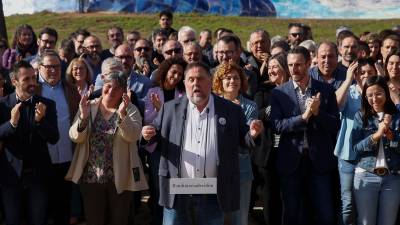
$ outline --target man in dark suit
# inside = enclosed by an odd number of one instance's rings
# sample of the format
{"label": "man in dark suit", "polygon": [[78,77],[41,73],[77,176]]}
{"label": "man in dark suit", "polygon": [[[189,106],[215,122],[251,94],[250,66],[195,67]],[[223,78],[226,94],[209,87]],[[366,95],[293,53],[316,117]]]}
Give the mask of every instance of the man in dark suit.
{"label": "man in dark suit", "polygon": [[[322,224],[326,225],[333,224],[335,220],[333,195],[332,190],[332,172],[337,165],[333,153],[334,145],[333,141],[339,127],[339,115],[334,90],[330,85],[314,80],[309,76],[308,71],[311,64],[310,53],[303,47],[295,47],[289,51],[287,58],[291,80],[271,92],[271,118],[275,130],[280,136],[277,159],[277,170],[281,179],[281,186],[284,209],[283,224],[287,225],[306,224]],[[315,213],[315,221],[311,221],[307,211],[309,207],[305,206],[308,202],[312,206],[310,212]]]}
{"label": "man in dark suit", "polygon": [[[251,147],[255,146],[254,140],[259,141],[257,138],[263,128],[260,120],[253,120],[249,128],[246,124],[242,109],[237,105],[211,94],[211,77],[207,66],[201,63],[193,63],[188,65],[185,74],[185,85],[187,96],[177,101],[171,101],[164,104],[153,126],[145,126],[142,131],[144,139],[151,142],[158,141],[161,149],[161,156],[159,172],[160,180],[160,205],[164,207],[164,225],[197,224],[201,225],[208,224],[223,224],[223,212],[230,212],[239,209],[239,174],[238,151],[239,145]],[[191,179],[216,178],[217,187],[216,194],[171,194],[169,184],[172,178],[187,178]],[[195,219],[194,224],[190,220],[191,216],[187,209],[193,210]]]}
{"label": "man in dark suit", "polygon": [[[27,208],[27,218],[29,224],[40,225],[47,224],[47,207],[48,195],[47,182],[49,175],[51,163],[47,145],[48,143],[55,144],[59,138],[57,123],[57,116],[54,102],[48,99],[33,94],[37,85],[35,72],[31,65],[24,60],[16,64],[11,74],[11,80],[15,88],[15,92],[7,96],[0,99],[0,139],[3,144],[3,151],[0,155],[0,177],[1,193],[5,210],[5,214],[6,224],[21,224],[22,212]],[[27,206],[23,204],[23,198],[25,191],[27,198]]]}

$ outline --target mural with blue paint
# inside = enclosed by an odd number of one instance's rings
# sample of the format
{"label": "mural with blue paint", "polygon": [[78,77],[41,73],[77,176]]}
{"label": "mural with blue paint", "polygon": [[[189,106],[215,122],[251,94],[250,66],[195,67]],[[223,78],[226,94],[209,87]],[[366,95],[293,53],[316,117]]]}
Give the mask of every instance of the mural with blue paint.
{"label": "mural with blue paint", "polygon": [[[400,18],[400,0],[86,0],[85,8],[89,11],[104,11],[146,13],[156,13],[164,9],[168,9],[174,12],[186,13],[195,12],[207,14],[254,16],[269,16],[283,18],[372,18],[376,19],[389,18]],[[73,12],[78,10],[78,0],[2,0],[5,15],[10,15],[18,13],[32,13],[46,10],[56,12]]]}
{"label": "mural with blue paint", "polygon": [[206,13],[224,15],[258,16],[276,16],[276,11],[273,3],[269,0],[197,0],[193,1],[189,0],[144,0],[140,1],[132,0],[91,0],[87,8],[88,11],[101,11],[108,10],[129,12],[152,13],[156,13],[161,11],[167,9],[173,12],[188,13],[194,12],[201,13]]}

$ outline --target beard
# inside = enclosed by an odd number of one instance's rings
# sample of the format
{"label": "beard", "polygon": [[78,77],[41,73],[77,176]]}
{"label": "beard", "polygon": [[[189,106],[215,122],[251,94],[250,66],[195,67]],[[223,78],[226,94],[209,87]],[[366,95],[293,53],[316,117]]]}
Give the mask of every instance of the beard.
{"label": "beard", "polygon": [[190,101],[195,105],[198,106],[203,104],[207,102],[209,98],[209,96],[207,95],[198,95],[194,96],[196,95],[190,96],[189,95],[187,96]]}
{"label": "beard", "polygon": [[101,60],[100,55],[96,52],[91,52],[93,53],[89,53],[88,56],[91,60],[96,62]]}

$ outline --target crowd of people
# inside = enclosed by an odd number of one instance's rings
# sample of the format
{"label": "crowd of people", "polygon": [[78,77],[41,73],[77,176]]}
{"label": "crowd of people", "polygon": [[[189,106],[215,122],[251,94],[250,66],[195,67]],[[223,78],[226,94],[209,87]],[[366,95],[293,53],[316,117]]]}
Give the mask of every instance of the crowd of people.
{"label": "crowd of people", "polygon": [[[159,27],[147,38],[135,30],[125,33],[121,27],[113,26],[107,30],[108,49],[104,49],[100,38],[86,29],[79,29],[61,41],[56,30],[50,27],[42,28],[37,35],[29,24],[17,26],[11,46],[4,37],[0,41],[0,186],[1,214],[5,224],[59,225],[76,224],[83,220],[89,225],[122,225],[145,224],[134,218],[140,208],[142,192],[148,189],[151,225],[223,225],[247,225],[254,205],[262,203],[263,209],[263,223],[270,225],[352,225],[399,225],[400,184],[400,27],[374,32],[353,33],[350,27],[341,26],[336,31],[336,42],[324,41],[317,43],[313,40],[311,27],[301,23],[290,23],[282,35],[271,37],[267,30],[257,29],[250,33],[248,40],[241,40],[230,28],[204,29],[198,33],[190,26],[172,29],[173,13],[163,10],[159,15]],[[175,187],[176,182],[206,182],[213,183],[215,189],[180,189]]]}

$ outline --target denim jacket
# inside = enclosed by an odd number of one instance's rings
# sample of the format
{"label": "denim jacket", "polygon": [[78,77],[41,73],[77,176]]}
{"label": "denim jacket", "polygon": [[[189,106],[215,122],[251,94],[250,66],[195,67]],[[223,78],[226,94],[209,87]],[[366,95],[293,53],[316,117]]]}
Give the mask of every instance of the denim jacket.
{"label": "denim jacket", "polygon": [[[373,133],[377,131],[379,122],[377,117],[369,118],[366,126],[363,125],[362,116],[361,111],[358,111],[355,116],[353,129],[351,137],[353,145],[353,149],[356,153],[358,162],[357,166],[366,170],[370,172],[374,171],[379,150],[380,143],[374,143],[371,138]],[[390,174],[396,175],[400,174],[400,113],[398,112],[392,116],[392,122],[390,128],[392,130],[394,137],[392,141],[388,140],[386,136],[383,136],[380,141],[383,141],[383,145],[385,158]]]}

